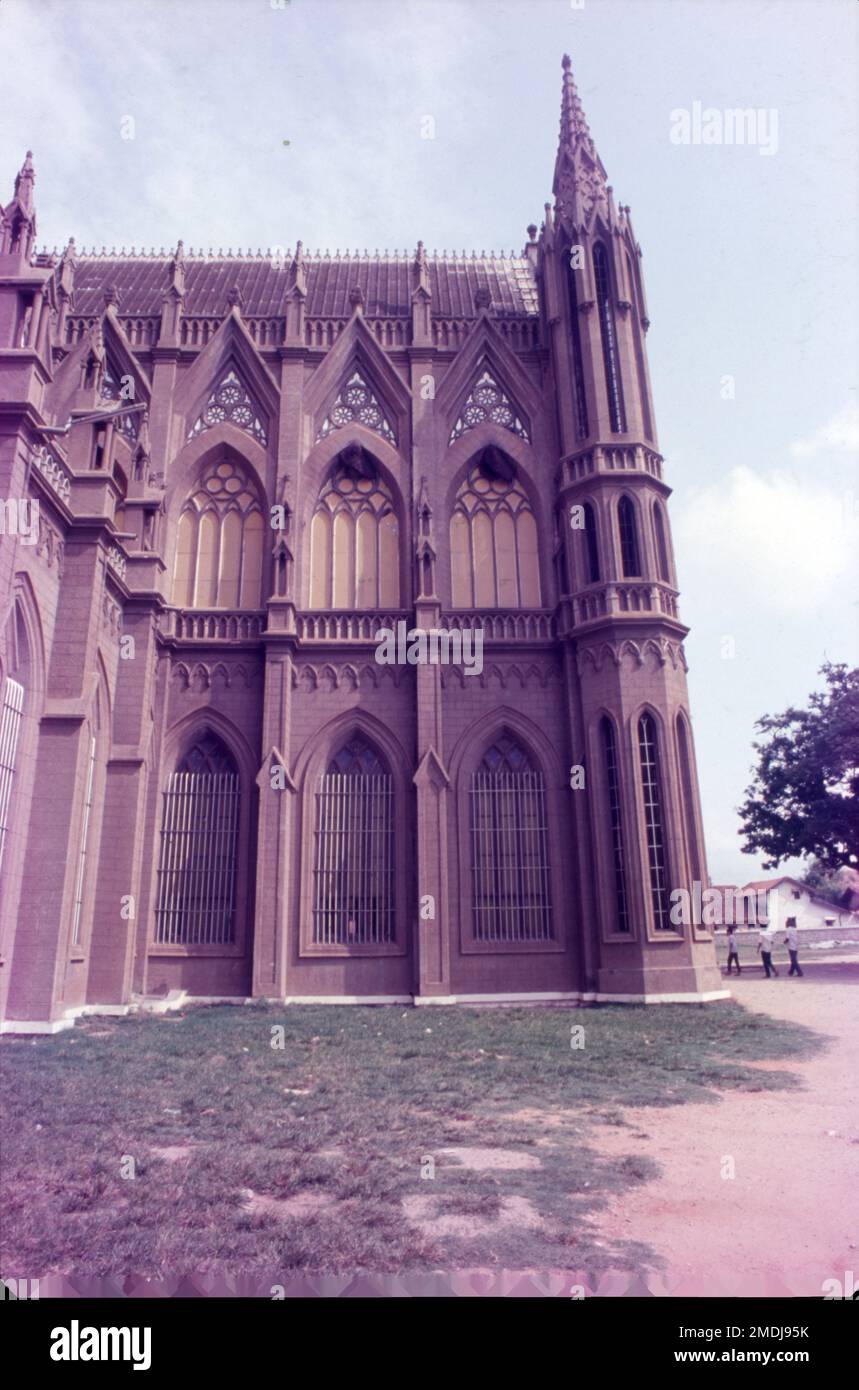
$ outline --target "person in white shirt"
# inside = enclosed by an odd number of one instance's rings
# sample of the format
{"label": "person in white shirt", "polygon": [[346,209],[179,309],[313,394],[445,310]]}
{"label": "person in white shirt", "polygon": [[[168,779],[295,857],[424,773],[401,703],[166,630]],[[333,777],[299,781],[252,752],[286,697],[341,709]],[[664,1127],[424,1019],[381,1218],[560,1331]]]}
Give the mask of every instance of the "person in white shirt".
{"label": "person in white shirt", "polygon": [[770,978],[771,975],[778,976],[778,972],[772,961],[773,937],[767,927],[760,927],[758,935],[758,948],[765,971],[766,978]]}
{"label": "person in white shirt", "polygon": [[790,968],[788,972],[790,976],[796,975],[802,978],[803,972],[798,961],[798,950],[799,942],[796,918],[791,917],[786,920],[786,932],[784,940],[787,945],[790,959]]}

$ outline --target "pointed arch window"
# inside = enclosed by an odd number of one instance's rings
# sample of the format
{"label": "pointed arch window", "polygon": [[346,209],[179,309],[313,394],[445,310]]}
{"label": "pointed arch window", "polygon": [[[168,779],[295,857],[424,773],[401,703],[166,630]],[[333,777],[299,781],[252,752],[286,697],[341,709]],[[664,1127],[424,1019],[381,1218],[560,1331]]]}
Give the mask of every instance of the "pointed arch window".
{"label": "pointed arch window", "polygon": [[586,501],[583,505],[584,515],[584,528],[586,571],[586,583],[598,583],[601,577],[599,558],[599,550],[595,511],[592,503]]}
{"label": "pointed arch window", "polygon": [[198,739],[170,774],[163,797],[155,935],[158,944],[207,946],[232,944],[236,934],[236,895],[240,799],[239,770],[224,743],[210,732]]}
{"label": "pointed arch window", "polygon": [[476,941],[495,944],[548,941],[553,937],[551,901],[546,790],[542,771],[516,740],[505,734],[494,741],[471,776],[470,811],[473,934]]}
{"label": "pointed arch window", "polygon": [[680,715],[677,722],[677,739],[682,792],[690,870],[693,881],[702,882],[702,872],[695,812],[696,801],[689,738],[685,717]]}
{"label": "pointed arch window", "polygon": [[611,281],[606,251],[602,243],[596,242],[593,249],[593,260],[596,296],[599,314],[606,386],[612,431],[618,433],[625,432],[627,427],[611,295]]}
{"label": "pointed arch window", "polygon": [[392,775],[381,757],[361,735],[354,735],[340,748],[321,777],[316,795],[313,882],[313,944],[321,946],[382,946],[395,942],[396,932],[394,856],[394,799]]}
{"label": "pointed arch window", "polygon": [[609,842],[615,894],[616,930],[622,933],[630,932],[630,923],[626,880],[622,808],[616,734],[611,719],[603,717],[600,727],[607,793]]}
{"label": "pointed arch window", "polygon": [[97,750],[97,736],[92,732],[89,741],[85,777],[85,791],[82,812],[81,831],[72,927],[72,944],[77,946],[81,944],[83,908],[87,874],[87,862],[89,850],[89,837],[93,800],[93,792]]}
{"label": "pointed arch window", "polygon": [[20,741],[30,674],[30,655],[24,619],[16,602],[9,619],[6,631],[6,651],[7,673],[3,682],[0,704],[0,870],[1,874],[7,838],[12,826],[13,793],[15,788]]}
{"label": "pointed arch window", "polygon": [[537,525],[526,493],[511,467],[503,470],[480,461],[472,466],[458,493],[450,521],[450,537],[452,580],[452,607],[457,608],[502,608],[539,607],[541,602]]}
{"label": "pointed arch window", "polygon": [[347,381],[321,425],[317,435],[317,442],[337,430],[355,421],[376,432],[392,446],[396,448],[396,435],[380,403],[360,372],[356,370]]}
{"label": "pointed arch window", "polygon": [[644,714],[638,722],[638,737],[650,886],[654,926],[658,931],[673,930],[669,916],[668,868],[664,821],[663,788],[656,723],[650,714]]}
{"label": "pointed arch window", "polygon": [[221,379],[187,436],[188,440],[219,424],[229,422],[250,434],[264,448],[267,443],[266,428],[260,416],[260,412],[239,377],[232,367]]}
{"label": "pointed arch window", "polygon": [[183,508],[179,523],[173,587],[173,604],[187,608],[259,608],[261,599],[264,523],[258,492],[247,471],[237,459],[223,457],[209,465]]}
{"label": "pointed arch window", "polygon": [[653,508],[654,530],[655,535],[658,572],[659,579],[670,584],[670,572],[664,514],[661,504],[656,502]]}
{"label": "pointed arch window", "polygon": [[311,609],[365,609],[398,607],[400,599],[399,568],[399,527],[390,490],[363,453],[363,467],[359,470],[340,464],[322,489],[311,526],[311,572],[309,605]]}
{"label": "pointed arch window", "polygon": [[586,439],[589,432],[587,401],[583,367],[577,276],[578,272],[572,262],[572,248],[568,248],[565,257],[568,268],[568,277],[573,366],[573,377],[576,402],[578,439]]}
{"label": "pointed arch window", "polygon": [[618,523],[621,553],[622,577],[640,577],[642,572],[641,567],[637,522],[634,504],[628,496],[624,495],[620,499],[618,505]]}
{"label": "pointed arch window", "polygon": [[488,369],[484,368],[481,375],[468,396],[450,435],[448,443],[452,444],[470,430],[487,421],[510,431],[526,442],[530,442],[528,430],[508,397]]}

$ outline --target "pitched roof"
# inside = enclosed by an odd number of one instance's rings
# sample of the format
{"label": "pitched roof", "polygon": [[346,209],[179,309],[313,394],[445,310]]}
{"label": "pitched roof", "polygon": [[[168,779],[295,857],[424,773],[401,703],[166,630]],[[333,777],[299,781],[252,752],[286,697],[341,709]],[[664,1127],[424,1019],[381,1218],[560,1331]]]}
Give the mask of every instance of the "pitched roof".
{"label": "pitched roof", "polygon": [[[408,317],[411,313],[414,258],[383,255],[325,256],[305,253],[307,284],[306,314],[310,317],[350,318],[349,291],[360,286],[367,317]],[[464,255],[427,256],[433,314],[442,317],[475,318],[475,292],[488,288],[495,316],[530,317],[538,313],[537,287],[528,257],[496,255]],[[292,252],[286,252],[277,257],[272,253],[241,257],[185,254],[185,314],[219,316],[226,312],[228,291],[237,285],[242,295],[244,314],[251,317],[282,314]],[[100,314],[104,306],[104,291],[109,285],[117,288],[119,312],[124,315],[155,315],[160,313],[162,299],[170,281],[171,257],[164,255],[81,255],[76,258],[73,313],[84,316]]]}

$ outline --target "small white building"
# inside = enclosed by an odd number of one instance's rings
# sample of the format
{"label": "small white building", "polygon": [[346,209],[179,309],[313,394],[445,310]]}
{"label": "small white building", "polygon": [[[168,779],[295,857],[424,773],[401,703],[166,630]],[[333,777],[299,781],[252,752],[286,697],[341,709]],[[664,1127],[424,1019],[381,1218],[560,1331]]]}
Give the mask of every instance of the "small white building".
{"label": "small white building", "polygon": [[822,897],[808,886],[789,876],[749,882],[743,886],[742,894],[756,893],[758,903],[762,902],[761,895],[766,894],[767,914],[771,930],[779,930],[785,927],[789,918],[794,917],[799,928],[822,928],[835,929],[859,926],[859,914],[837,905]]}

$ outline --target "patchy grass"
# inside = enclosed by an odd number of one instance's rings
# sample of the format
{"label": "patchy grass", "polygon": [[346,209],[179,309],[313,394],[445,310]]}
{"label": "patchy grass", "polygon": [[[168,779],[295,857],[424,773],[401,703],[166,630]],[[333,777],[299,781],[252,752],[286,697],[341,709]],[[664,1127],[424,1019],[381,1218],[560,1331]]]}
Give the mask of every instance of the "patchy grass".
{"label": "patchy grass", "polygon": [[[493,1265],[509,1268],[652,1267],[649,1251],[618,1239],[598,1243],[590,1219],[609,1194],[653,1178],[656,1165],[638,1155],[632,1129],[627,1156],[605,1158],[587,1141],[597,1125],[625,1126],[623,1106],[662,1106],[717,1099],[719,1091],[782,1089],[797,1084],[789,1071],[754,1068],[756,1060],[797,1058],[820,1045],[818,1034],[726,1004],[714,1007],[606,1007],[588,1010],[217,1006],[190,1009],[177,1017],[86,1021],[55,1037],[4,1040],[0,1046],[4,1128],[2,1268],[35,1278],[53,1273],[163,1277],[192,1272],[281,1275],[303,1271],[396,1271]],[[474,1168],[443,1149],[494,1148],[537,1156],[538,1167]],[[570,1049],[572,1026],[585,1027],[585,1047]],[[429,1220],[408,1220],[417,1197],[422,1210]],[[276,1027],[283,1028],[284,1048],[271,1046]]]}

